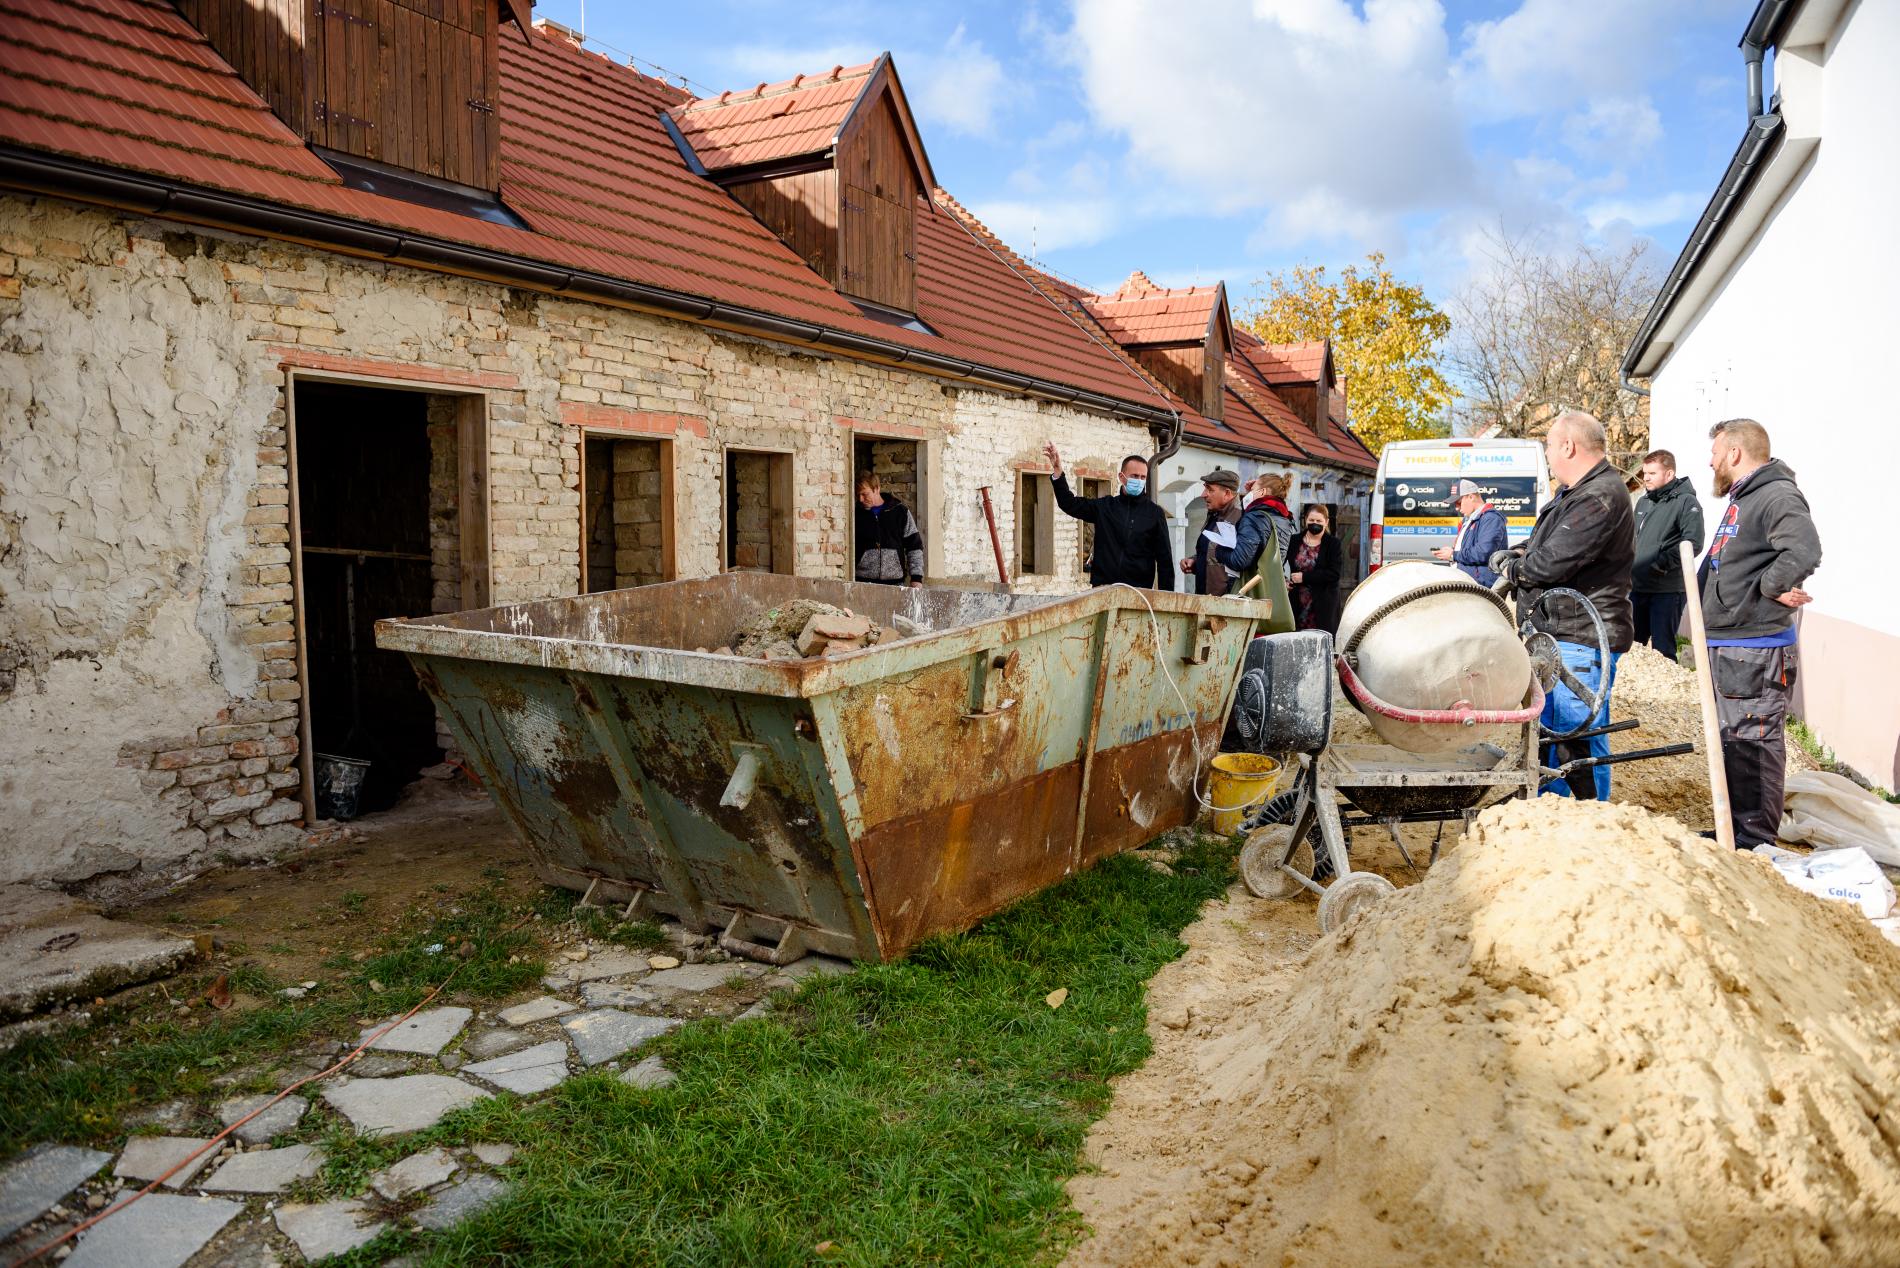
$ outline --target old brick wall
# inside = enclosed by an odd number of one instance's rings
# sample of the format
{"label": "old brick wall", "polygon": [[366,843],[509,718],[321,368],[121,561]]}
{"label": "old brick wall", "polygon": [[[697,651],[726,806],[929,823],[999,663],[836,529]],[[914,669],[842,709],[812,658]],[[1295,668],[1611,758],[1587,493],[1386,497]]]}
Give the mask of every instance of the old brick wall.
{"label": "old brick wall", "polygon": [[[1142,428],[1051,404],[968,390],[914,373],[817,355],[656,317],[46,201],[0,198],[0,837],[0,882],[182,866],[209,852],[269,850],[296,838],[299,699],[290,572],[288,482],[289,373],[384,378],[434,391],[431,513],[434,608],[457,607],[452,406],[458,393],[486,399],[492,603],[574,593],[580,588],[582,434],[671,441],[675,560],[681,578],[720,571],[726,447],[788,450],[793,463],[792,564],[799,575],[844,577],[850,548],[854,435],[912,438],[930,450],[936,503],[926,513],[946,575],[989,578],[994,567],[975,489],[991,485],[1000,526],[1012,526],[1015,471],[1042,469],[1041,445],[1053,438],[1072,470],[1100,473],[1152,443]],[[661,526],[636,520],[616,526],[616,565],[646,575]],[[1034,583],[1047,592],[1078,587],[1076,522],[1057,518],[1057,573]],[[633,467],[613,473],[645,491],[659,473]],[[658,450],[628,446],[629,463]]]}

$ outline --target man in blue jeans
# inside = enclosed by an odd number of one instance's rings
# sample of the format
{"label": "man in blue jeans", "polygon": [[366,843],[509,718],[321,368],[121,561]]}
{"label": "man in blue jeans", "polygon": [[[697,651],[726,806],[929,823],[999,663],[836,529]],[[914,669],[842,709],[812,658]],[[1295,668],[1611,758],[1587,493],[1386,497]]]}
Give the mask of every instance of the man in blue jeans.
{"label": "man in blue jeans", "polygon": [[[1526,546],[1494,555],[1490,566],[1517,589],[1519,621],[1525,620],[1545,592],[1563,587],[1583,594],[1598,611],[1608,637],[1609,665],[1600,664],[1594,625],[1582,606],[1566,596],[1553,596],[1538,616],[1538,627],[1556,640],[1565,664],[1593,695],[1601,688],[1600,706],[1592,718],[1586,702],[1560,680],[1550,689],[1542,722],[1547,729],[1560,732],[1607,725],[1617,658],[1633,644],[1633,616],[1629,595],[1634,552],[1634,514],[1622,475],[1607,462],[1605,430],[1592,415],[1571,411],[1554,420],[1544,442],[1549,471],[1562,488],[1541,514]],[[1608,800],[1611,780],[1608,767],[1579,770],[1541,790],[1584,799]],[[1546,744],[1543,764],[1555,768],[1582,757],[1608,755],[1608,737]]]}

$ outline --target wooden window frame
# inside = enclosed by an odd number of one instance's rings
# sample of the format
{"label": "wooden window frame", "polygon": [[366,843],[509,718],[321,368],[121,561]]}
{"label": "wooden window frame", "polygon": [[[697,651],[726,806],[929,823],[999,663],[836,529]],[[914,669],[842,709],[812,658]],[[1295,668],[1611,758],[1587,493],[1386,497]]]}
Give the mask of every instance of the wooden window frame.
{"label": "wooden window frame", "polygon": [[[738,570],[727,563],[730,545],[727,532],[731,495],[729,476],[732,453],[759,454],[787,459],[783,464],[771,464],[767,479],[772,487],[768,494],[768,500],[783,499],[784,515],[774,518],[771,531],[775,575],[796,575],[797,464],[799,451],[793,448],[756,445],[728,444],[720,447],[720,497],[718,571],[722,574]],[[781,571],[776,565],[782,553],[790,566]]]}
{"label": "wooden window frame", "polygon": [[297,387],[303,383],[322,383],[450,397],[456,399],[457,506],[460,543],[457,602],[466,610],[485,608],[492,604],[492,515],[489,468],[489,391],[421,380],[330,371],[291,366],[285,369],[285,444],[288,492],[289,549],[298,698],[300,795],[306,823],[315,823],[314,774],[309,663],[306,633],[298,462]]}
{"label": "wooden window frame", "polygon": [[930,512],[938,443],[935,438],[872,427],[850,427],[845,429],[845,482],[847,491],[845,540],[847,544],[842,572],[843,580],[855,582],[856,554],[855,532],[856,496],[856,451],[858,440],[906,442],[916,445],[916,504],[910,507],[926,546],[926,577],[940,576],[943,568],[941,546],[933,529],[933,517]]}
{"label": "wooden window frame", "polygon": [[1023,494],[1027,482],[1039,480],[1048,483],[1051,477],[1045,472],[1017,469],[1017,482],[1014,491],[1013,521],[1015,534],[1016,576],[1059,576],[1054,543],[1055,498],[1052,485],[1041,490],[1034,499],[1034,521],[1031,527],[1035,569],[1025,565],[1023,534],[1024,519]]}
{"label": "wooden window frame", "polygon": [[676,447],[672,436],[633,433],[620,429],[581,426],[576,428],[580,472],[577,484],[580,512],[577,530],[580,546],[577,594],[587,594],[589,569],[588,546],[586,462],[586,442],[590,439],[652,443],[660,445],[661,583],[678,580],[676,521]]}

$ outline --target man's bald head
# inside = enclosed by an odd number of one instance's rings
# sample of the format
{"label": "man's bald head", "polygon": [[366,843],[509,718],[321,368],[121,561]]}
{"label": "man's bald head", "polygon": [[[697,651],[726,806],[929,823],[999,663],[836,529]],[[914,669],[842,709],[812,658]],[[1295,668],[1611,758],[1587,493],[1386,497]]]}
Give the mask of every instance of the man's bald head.
{"label": "man's bald head", "polygon": [[1578,411],[1570,411],[1562,414],[1553,422],[1551,429],[1553,433],[1560,430],[1584,452],[1599,457],[1607,453],[1607,435],[1603,424],[1592,415]]}
{"label": "man's bald head", "polygon": [[1573,486],[1605,458],[1607,439],[1604,427],[1594,416],[1579,411],[1569,411],[1558,416],[1552,423],[1547,433],[1545,445],[1547,463],[1552,477],[1565,486]]}

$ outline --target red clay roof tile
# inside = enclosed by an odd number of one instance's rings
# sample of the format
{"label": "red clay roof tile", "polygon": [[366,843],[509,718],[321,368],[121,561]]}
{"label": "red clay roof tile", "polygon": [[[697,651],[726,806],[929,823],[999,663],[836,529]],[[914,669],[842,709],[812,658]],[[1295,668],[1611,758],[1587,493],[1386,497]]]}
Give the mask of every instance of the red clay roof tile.
{"label": "red clay roof tile", "polygon": [[817,75],[804,75],[739,93],[727,92],[677,105],[668,112],[702,164],[709,172],[823,153],[831,148],[877,63],[869,62],[846,68],[841,66]]}

